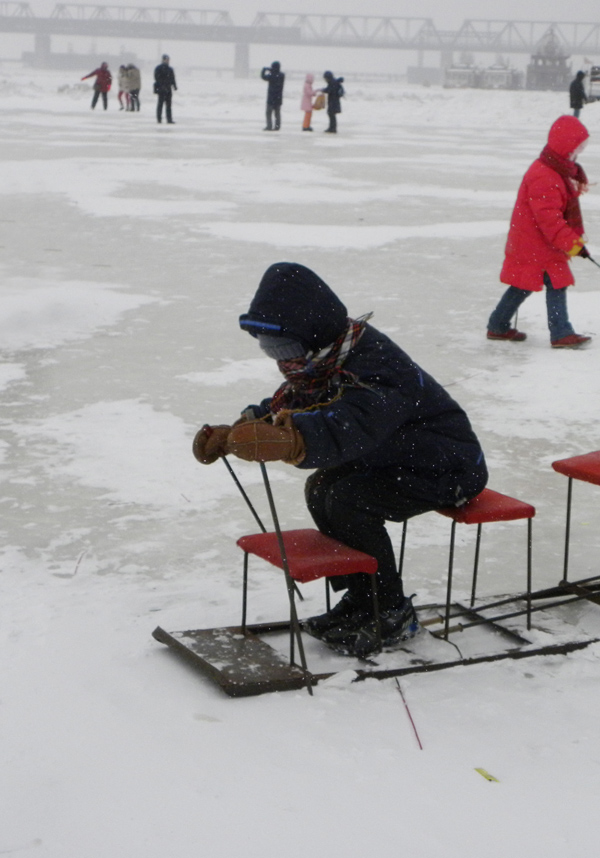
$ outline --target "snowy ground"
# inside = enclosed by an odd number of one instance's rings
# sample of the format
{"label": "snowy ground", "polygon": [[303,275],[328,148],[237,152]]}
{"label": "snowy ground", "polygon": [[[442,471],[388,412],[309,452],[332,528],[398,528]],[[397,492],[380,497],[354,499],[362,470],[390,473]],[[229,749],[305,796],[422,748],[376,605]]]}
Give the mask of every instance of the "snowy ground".
{"label": "snowy ground", "polygon": [[[418,748],[393,681],[353,683],[350,672],[317,688],[313,699],[304,690],[241,700],[228,698],[150,638],[153,628],[205,628],[239,621],[241,557],[234,540],[256,527],[224,467],[196,465],[190,450],[194,431],[205,422],[226,422],[277,385],[276,370],[237,325],[266,266],[281,259],[311,265],[345,301],[352,315],[374,310],[374,321],[440,380],[466,408],[487,452],[492,487],[535,504],[534,573],[537,586],[556,584],[561,576],[566,481],[549,467],[554,459],[598,449],[599,339],[583,352],[550,351],[542,296],[531,297],[518,318],[530,338],[521,345],[487,343],[484,324],[502,289],[498,279],[507,224],[521,174],[543,145],[549,125],[567,106],[564,94],[465,92],[348,82],[338,137],[323,136],[325,117],[314,115],[314,134],[300,133],[299,82],[289,83],[281,134],[263,134],[264,85],[259,81],[209,81],[180,72],[173,127],[156,125],[147,85],[139,116],[118,112],[112,93],[109,112],[89,111],[89,92],[57,89],[73,82],[66,73],[24,71],[8,65],[0,69],[2,125],[0,362],[2,493],[0,757],[2,812],[0,855],[31,853],[44,858],[198,858],[398,854],[421,858],[473,855],[589,858],[597,847],[593,828],[600,780],[597,715],[600,698],[600,644],[570,656],[487,665],[407,678],[402,683],[425,749]],[[421,603],[443,597],[449,521],[432,514],[410,524],[406,581]],[[515,592],[524,585],[525,528],[516,523],[489,527],[484,536],[481,593]],[[596,486],[576,484],[572,564],[579,578],[598,572],[600,497]],[[576,330],[600,335],[600,270],[575,259],[576,288],[568,296]],[[303,473],[275,465],[270,471],[284,527],[310,526],[302,498]],[[285,594],[275,572],[257,567],[251,579],[251,620],[285,618]],[[600,180],[600,106],[589,105],[582,116],[593,137],[582,161],[592,181]],[[596,185],[583,202],[590,249],[600,258],[600,194]],[[460,529],[457,590],[467,591],[474,533]],[[238,463],[236,469],[266,521],[267,509],[256,468]],[[322,587],[305,587],[304,615],[322,610]],[[474,767],[485,767],[499,782],[484,781]]]}

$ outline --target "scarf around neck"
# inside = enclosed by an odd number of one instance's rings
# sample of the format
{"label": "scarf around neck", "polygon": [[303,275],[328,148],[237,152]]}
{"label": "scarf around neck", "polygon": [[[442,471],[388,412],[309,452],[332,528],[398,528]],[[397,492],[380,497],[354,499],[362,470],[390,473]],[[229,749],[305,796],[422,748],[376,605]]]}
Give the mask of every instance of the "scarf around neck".
{"label": "scarf around neck", "polygon": [[567,193],[568,199],[564,214],[565,220],[570,227],[580,234],[584,232],[583,222],[578,197],[589,189],[587,177],[583,169],[578,163],[556,153],[550,146],[546,145],[538,159],[557,173],[563,178]]}
{"label": "scarf around neck", "polygon": [[270,406],[270,412],[274,415],[283,410],[300,411],[330,400],[338,396],[344,386],[363,386],[358,378],[352,373],[342,368],[344,362],[363,334],[366,324],[373,314],[369,312],[355,320],[348,318],[346,329],[333,343],[314,353],[302,358],[278,361],[278,366],[286,380],[273,395]]}

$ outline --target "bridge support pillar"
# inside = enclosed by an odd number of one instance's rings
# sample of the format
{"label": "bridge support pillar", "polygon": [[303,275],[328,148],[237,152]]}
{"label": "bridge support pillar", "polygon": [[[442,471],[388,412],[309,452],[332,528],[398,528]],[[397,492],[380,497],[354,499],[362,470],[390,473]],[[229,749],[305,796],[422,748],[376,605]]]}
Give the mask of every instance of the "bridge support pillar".
{"label": "bridge support pillar", "polygon": [[236,43],[235,46],[234,73],[234,78],[249,78],[249,43]]}
{"label": "bridge support pillar", "polygon": [[51,51],[51,39],[48,33],[35,33],[34,42],[34,62],[36,67],[42,68],[47,66]]}
{"label": "bridge support pillar", "polygon": [[452,67],[453,63],[453,51],[442,51],[440,54],[440,68],[444,69]]}

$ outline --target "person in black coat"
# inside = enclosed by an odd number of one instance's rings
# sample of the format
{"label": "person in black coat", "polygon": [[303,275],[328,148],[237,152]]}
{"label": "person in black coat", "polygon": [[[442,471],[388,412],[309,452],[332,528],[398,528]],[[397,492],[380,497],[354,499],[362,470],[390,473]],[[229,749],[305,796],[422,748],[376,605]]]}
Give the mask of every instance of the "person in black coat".
{"label": "person in black coat", "polygon": [[175,124],[172,118],[171,102],[172,100],[172,89],[177,90],[177,88],[174,71],[170,66],[170,57],[166,54],[162,56],[162,62],[154,69],[154,92],[158,95],[157,108],[157,122],[162,123],[162,118],[163,104],[166,109],[166,119],[168,124]]}
{"label": "person in black coat", "polygon": [[329,127],[325,129],[326,133],[337,133],[337,114],[342,113],[341,104],[341,99],[344,94],[343,81],[344,77],[336,78],[331,71],[325,71],[323,76],[328,85],[320,91],[327,94],[327,111],[329,119]]}
{"label": "person in black coat", "polygon": [[[283,99],[283,91],[285,78],[285,74],[281,71],[280,62],[274,61],[270,67],[263,67],[261,74],[261,78],[268,82],[267,98],[266,105],[266,131],[280,130],[281,124],[281,107]],[[273,113],[275,121],[273,125]]]}
{"label": "person in black coat", "polygon": [[570,102],[570,106],[573,110],[573,114],[577,119],[584,105],[588,101],[583,83],[586,73],[582,71],[578,71],[575,78],[571,83],[569,88]]}
{"label": "person in black coat", "polygon": [[[345,306],[318,274],[299,264],[281,262],[267,268],[247,313],[240,317],[240,326],[252,335],[267,354],[277,360],[285,381],[272,396],[248,408],[233,426],[204,426],[194,440],[194,456],[205,465],[228,453],[250,461],[281,460],[302,469],[314,469],[306,484],[306,504],[320,531],[376,558],[383,646],[393,648],[416,633],[418,625],[410,597],[405,596],[385,521],[399,522],[428,511],[463,504],[481,492],[488,481],[483,451],[464,411],[442,387],[391,340],[367,322],[370,315],[349,320]],[[348,591],[328,613],[304,620],[304,629],[340,652],[364,656],[377,649],[377,639],[368,574],[331,577],[332,589]]]}

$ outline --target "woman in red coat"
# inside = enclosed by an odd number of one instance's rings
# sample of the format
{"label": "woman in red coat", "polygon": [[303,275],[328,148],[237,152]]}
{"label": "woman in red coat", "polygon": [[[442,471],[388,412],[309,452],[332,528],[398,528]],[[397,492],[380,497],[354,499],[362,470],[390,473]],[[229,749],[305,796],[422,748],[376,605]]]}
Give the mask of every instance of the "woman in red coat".
{"label": "woman in red coat", "polygon": [[589,137],[588,131],[577,118],[566,115],[556,120],[550,130],[547,144],[538,158],[527,171],[521,183],[511,220],[500,281],[510,286],[489,318],[487,337],[494,340],[524,341],[527,335],[510,326],[511,319],[525,299],[545,286],[550,339],[553,348],[576,348],[588,342],[592,338],[576,334],[569,321],[566,300],[566,288],[575,282],[569,264],[570,257],[587,254],[584,244],[584,230],[578,198],[588,187],[586,174],[575,160]]}
{"label": "woman in red coat", "polygon": [[93,86],[94,94],[91,105],[91,109],[94,109],[101,94],[105,111],[107,108],[107,94],[111,87],[112,80],[112,76],[108,68],[108,64],[104,61],[100,67],[82,78],[82,81],[94,76],[97,78]]}

